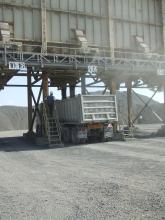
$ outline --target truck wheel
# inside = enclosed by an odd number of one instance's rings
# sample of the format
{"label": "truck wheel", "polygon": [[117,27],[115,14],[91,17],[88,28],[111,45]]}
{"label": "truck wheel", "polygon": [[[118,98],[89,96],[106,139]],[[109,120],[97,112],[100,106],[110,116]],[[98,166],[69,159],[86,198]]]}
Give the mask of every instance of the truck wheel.
{"label": "truck wheel", "polygon": [[77,132],[78,134],[76,126],[75,128],[72,128],[71,133],[71,140],[72,144],[76,145],[80,143],[80,140],[77,136]]}
{"label": "truck wheel", "polygon": [[70,143],[70,132],[69,128],[65,127],[63,130],[63,135],[62,135],[64,143]]}
{"label": "truck wheel", "polygon": [[87,143],[87,139],[81,139],[80,142],[80,144],[86,144]]}

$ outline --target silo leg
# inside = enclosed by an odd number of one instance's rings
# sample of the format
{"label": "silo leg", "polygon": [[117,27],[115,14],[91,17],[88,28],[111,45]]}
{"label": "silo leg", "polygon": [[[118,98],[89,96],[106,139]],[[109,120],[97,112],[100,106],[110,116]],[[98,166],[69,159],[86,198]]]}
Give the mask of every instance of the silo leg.
{"label": "silo leg", "polygon": [[31,76],[32,70],[33,69],[29,68],[27,70],[27,88],[28,104],[28,133],[32,133],[33,130],[31,124],[32,126],[32,103],[31,88],[32,88],[31,83]]}
{"label": "silo leg", "polygon": [[[110,94],[115,95],[116,95],[117,85],[116,86],[116,81],[112,80],[110,82]],[[116,133],[117,131],[117,121],[113,122],[113,132]]]}
{"label": "silo leg", "polygon": [[70,88],[70,96],[71,98],[75,97],[75,85],[71,85]]}
{"label": "silo leg", "polygon": [[64,88],[63,86],[61,90],[62,100],[66,99],[67,95],[67,87],[65,85]]}
{"label": "silo leg", "polygon": [[49,95],[48,82],[48,74],[46,73],[42,73],[42,77],[43,83],[42,81],[43,87],[43,102],[48,95]]}
{"label": "silo leg", "polygon": [[133,125],[132,118],[133,115],[132,112],[132,80],[128,80],[127,83],[127,97],[128,111],[128,125],[130,129]]}
{"label": "silo leg", "polygon": [[82,95],[85,95],[86,93],[86,78],[84,74],[81,78],[81,91]]}

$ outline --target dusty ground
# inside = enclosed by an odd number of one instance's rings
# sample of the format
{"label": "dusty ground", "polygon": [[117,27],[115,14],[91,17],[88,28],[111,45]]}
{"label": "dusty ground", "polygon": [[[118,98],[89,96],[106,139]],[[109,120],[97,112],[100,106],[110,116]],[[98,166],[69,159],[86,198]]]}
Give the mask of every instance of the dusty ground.
{"label": "dusty ground", "polygon": [[80,219],[99,220],[103,219],[124,220],[158,220],[165,220],[165,138],[150,139],[127,142],[120,142],[86,145],[55,149],[38,149],[37,147],[28,145],[18,138],[11,138],[0,138],[0,219],[3,220],[32,220],[59,220],[63,219],[74,220]]}

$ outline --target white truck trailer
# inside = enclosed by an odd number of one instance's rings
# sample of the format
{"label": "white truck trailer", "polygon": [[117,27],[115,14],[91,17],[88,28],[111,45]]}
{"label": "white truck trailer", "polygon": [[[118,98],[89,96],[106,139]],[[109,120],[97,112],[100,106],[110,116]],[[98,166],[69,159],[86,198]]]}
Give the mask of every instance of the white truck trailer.
{"label": "white truck trailer", "polygon": [[56,101],[56,107],[61,127],[62,141],[65,143],[71,143],[76,144],[83,143],[87,141],[102,140],[102,141],[111,139],[113,134],[113,129],[112,124],[118,121],[117,106],[116,100],[116,96],[112,95],[78,95],[78,96],[59,101]]}

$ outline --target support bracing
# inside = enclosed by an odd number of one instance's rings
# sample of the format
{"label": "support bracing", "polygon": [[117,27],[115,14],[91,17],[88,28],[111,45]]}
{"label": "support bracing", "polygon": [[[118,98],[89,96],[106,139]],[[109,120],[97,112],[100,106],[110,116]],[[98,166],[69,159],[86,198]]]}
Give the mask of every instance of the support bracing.
{"label": "support bracing", "polygon": [[42,122],[42,114],[40,113],[39,106],[40,101],[43,87],[41,86],[43,85],[41,85],[39,93],[37,100],[36,102],[36,100],[32,90],[31,91],[31,95],[33,99],[34,105],[35,103],[35,108],[31,124],[31,130],[33,130],[33,126],[34,126],[35,119],[37,115],[37,113],[39,117],[41,122]]}
{"label": "support bracing", "polygon": [[145,103],[144,107],[143,107],[136,117],[133,121],[134,124],[136,121],[146,108],[146,106],[147,108],[150,102],[151,102],[153,98],[156,94],[158,91],[158,89],[157,89],[152,96],[148,101],[149,102]]}
{"label": "support bracing", "polygon": [[[163,119],[155,112],[151,106],[149,106],[149,102],[147,106],[146,106],[146,102],[141,98],[142,97],[133,91],[135,90],[132,90],[135,96],[138,97],[141,102],[147,107],[150,108],[150,109],[155,117],[162,123],[163,121]],[[139,115],[140,118],[140,116],[139,112],[136,118],[137,121]],[[132,121],[135,122],[135,119]],[[142,113],[141,110],[140,113]]]}

